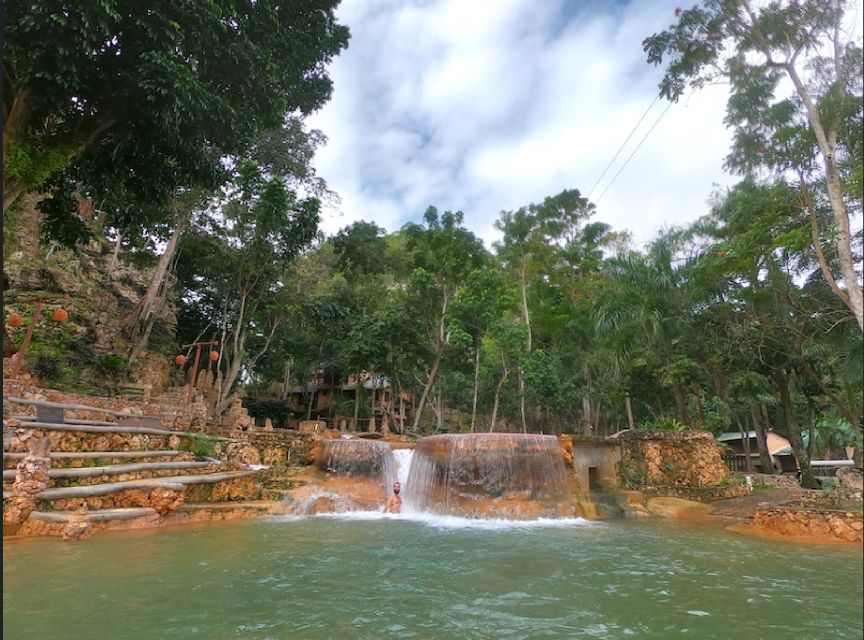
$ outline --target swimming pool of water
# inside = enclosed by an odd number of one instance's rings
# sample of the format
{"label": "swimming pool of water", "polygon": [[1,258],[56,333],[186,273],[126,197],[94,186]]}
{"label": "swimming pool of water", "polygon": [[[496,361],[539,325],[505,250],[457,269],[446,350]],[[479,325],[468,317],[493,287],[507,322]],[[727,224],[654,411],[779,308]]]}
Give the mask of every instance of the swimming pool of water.
{"label": "swimming pool of water", "polygon": [[167,638],[246,639],[404,638],[437,639],[563,638],[833,639],[862,637],[862,552],[859,547],[795,545],[742,536],[707,525],[666,521],[587,522],[579,519],[530,523],[388,516],[369,513],[338,517],[286,518],[202,527],[106,533],[76,544],[43,538],[4,543],[3,637],[13,639],[138,639]]}

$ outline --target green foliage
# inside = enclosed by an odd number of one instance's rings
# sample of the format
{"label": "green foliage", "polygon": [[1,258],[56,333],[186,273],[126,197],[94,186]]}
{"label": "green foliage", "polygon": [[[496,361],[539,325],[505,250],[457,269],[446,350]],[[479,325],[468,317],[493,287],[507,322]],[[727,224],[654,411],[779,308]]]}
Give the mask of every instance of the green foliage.
{"label": "green foliage", "polygon": [[109,378],[115,380],[124,374],[125,370],[126,359],[119,355],[115,354],[111,354],[102,357],[99,361],[97,366],[97,370],[100,374]]}
{"label": "green foliage", "polygon": [[188,450],[195,456],[196,460],[201,460],[213,456],[215,452],[215,447],[217,440],[213,437],[200,434],[193,434],[189,439]]}
{"label": "green foliage", "polygon": [[[296,126],[296,121],[319,109],[333,91],[326,65],[348,44],[349,30],[334,19],[337,0],[287,5],[266,1],[238,5],[228,2],[194,2],[110,0],[81,3],[70,9],[66,4],[53,0],[36,4],[7,2],[4,29],[4,99],[10,115],[4,121],[4,134],[16,142],[4,176],[14,189],[29,189],[44,184],[50,175],[79,185],[81,194],[100,204],[109,226],[140,238],[142,229],[157,233],[172,217],[167,202],[180,190],[198,187],[216,190],[224,180],[225,157],[237,157],[252,149],[256,162],[267,161],[275,174],[310,168],[311,154],[287,154],[276,137],[264,133]],[[76,211],[53,187],[55,223],[73,225]],[[312,194],[322,194],[321,183],[313,180]]]}
{"label": "green foliage", "polygon": [[632,489],[637,487],[645,483],[645,477],[644,472],[638,463],[631,459],[623,460],[618,463],[618,474],[624,484]]}
{"label": "green foliage", "polygon": [[72,155],[70,151],[62,147],[50,147],[44,150],[40,150],[33,145],[12,138],[9,142],[9,160],[5,170],[8,178],[20,180],[28,189],[40,188],[50,177],[67,166]]}
{"label": "green foliage", "polygon": [[650,430],[657,430],[680,431],[691,428],[674,418],[666,416],[662,416],[653,420],[641,423],[640,428]]}
{"label": "green foliage", "polygon": [[41,380],[48,381],[55,381],[61,378],[63,373],[60,359],[51,355],[44,353],[40,353],[37,357],[33,367],[33,371]]}

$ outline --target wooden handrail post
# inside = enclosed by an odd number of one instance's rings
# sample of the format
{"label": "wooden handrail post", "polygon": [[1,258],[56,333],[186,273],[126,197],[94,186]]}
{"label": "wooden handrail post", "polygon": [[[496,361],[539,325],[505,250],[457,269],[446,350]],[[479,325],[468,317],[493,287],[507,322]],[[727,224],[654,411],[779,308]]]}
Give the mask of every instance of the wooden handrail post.
{"label": "wooden handrail post", "polygon": [[200,358],[201,347],[201,343],[197,343],[196,346],[195,356],[193,364],[193,368],[186,399],[187,404],[191,403],[193,395],[195,384],[197,380],[198,367]]}
{"label": "wooden handrail post", "polygon": [[40,317],[43,304],[41,301],[35,302],[35,308],[31,322],[27,329],[22,345],[12,359],[10,375],[10,379],[17,379],[18,374],[26,356],[35,326]]}

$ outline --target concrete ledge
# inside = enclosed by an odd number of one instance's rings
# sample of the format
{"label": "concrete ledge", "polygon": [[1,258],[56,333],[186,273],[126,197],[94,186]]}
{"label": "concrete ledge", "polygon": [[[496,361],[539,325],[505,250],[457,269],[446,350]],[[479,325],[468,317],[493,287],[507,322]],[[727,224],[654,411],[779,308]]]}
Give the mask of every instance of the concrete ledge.
{"label": "concrete ledge", "polygon": [[642,491],[647,498],[660,497],[672,497],[701,502],[708,502],[745,496],[752,494],[752,489],[746,485],[720,485],[722,486],[708,487],[668,486],[651,486],[643,487]]}
{"label": "concrete ledge", "polygon": [[[101,522],[115,520],[128,520],[151,515],[155,515],[159,512],[152,508],[141,507],[139,508],[121,508],[89,511],[86,516],[90,522]],[[48,522],[58,522],[60,523],[69,522],[74,512],[61,511],[53,512],[47,512],[35,511],[30,514],[30,518],[41,521]]]}

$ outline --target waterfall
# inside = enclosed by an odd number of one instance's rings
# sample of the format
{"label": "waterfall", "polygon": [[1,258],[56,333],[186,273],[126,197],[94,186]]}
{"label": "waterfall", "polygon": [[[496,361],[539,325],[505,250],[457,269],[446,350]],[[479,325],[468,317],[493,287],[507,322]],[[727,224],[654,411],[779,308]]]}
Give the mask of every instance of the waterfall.
{"label": "waterfall", "polygon": [[397,449],[393,450],[393,456],[395,460],[396,468],[396,477],[397,481],[406,486],[408,480],[410,467],[414,456],[414,450],[406,448],[404,449]]}
{"label": "waterfall", "polygon": [[320,448],[315,464],[318,469],[330,475],[366,479],[380,484],[382,488],[389,488],[397,479],[397,466],[391,449],[388,443],[351,438],[323,440],[320,444]]}
{"label": "waterfall", "polygon": [[426,437],[418,441],[406,485],[405,502],[416,510],[442,514],[463,515],[475,517],[496,516],[511,518],[525,518],[572,515],[572,508],[563,456],[556,437],[532,434],[493,434],[445,434]]}

